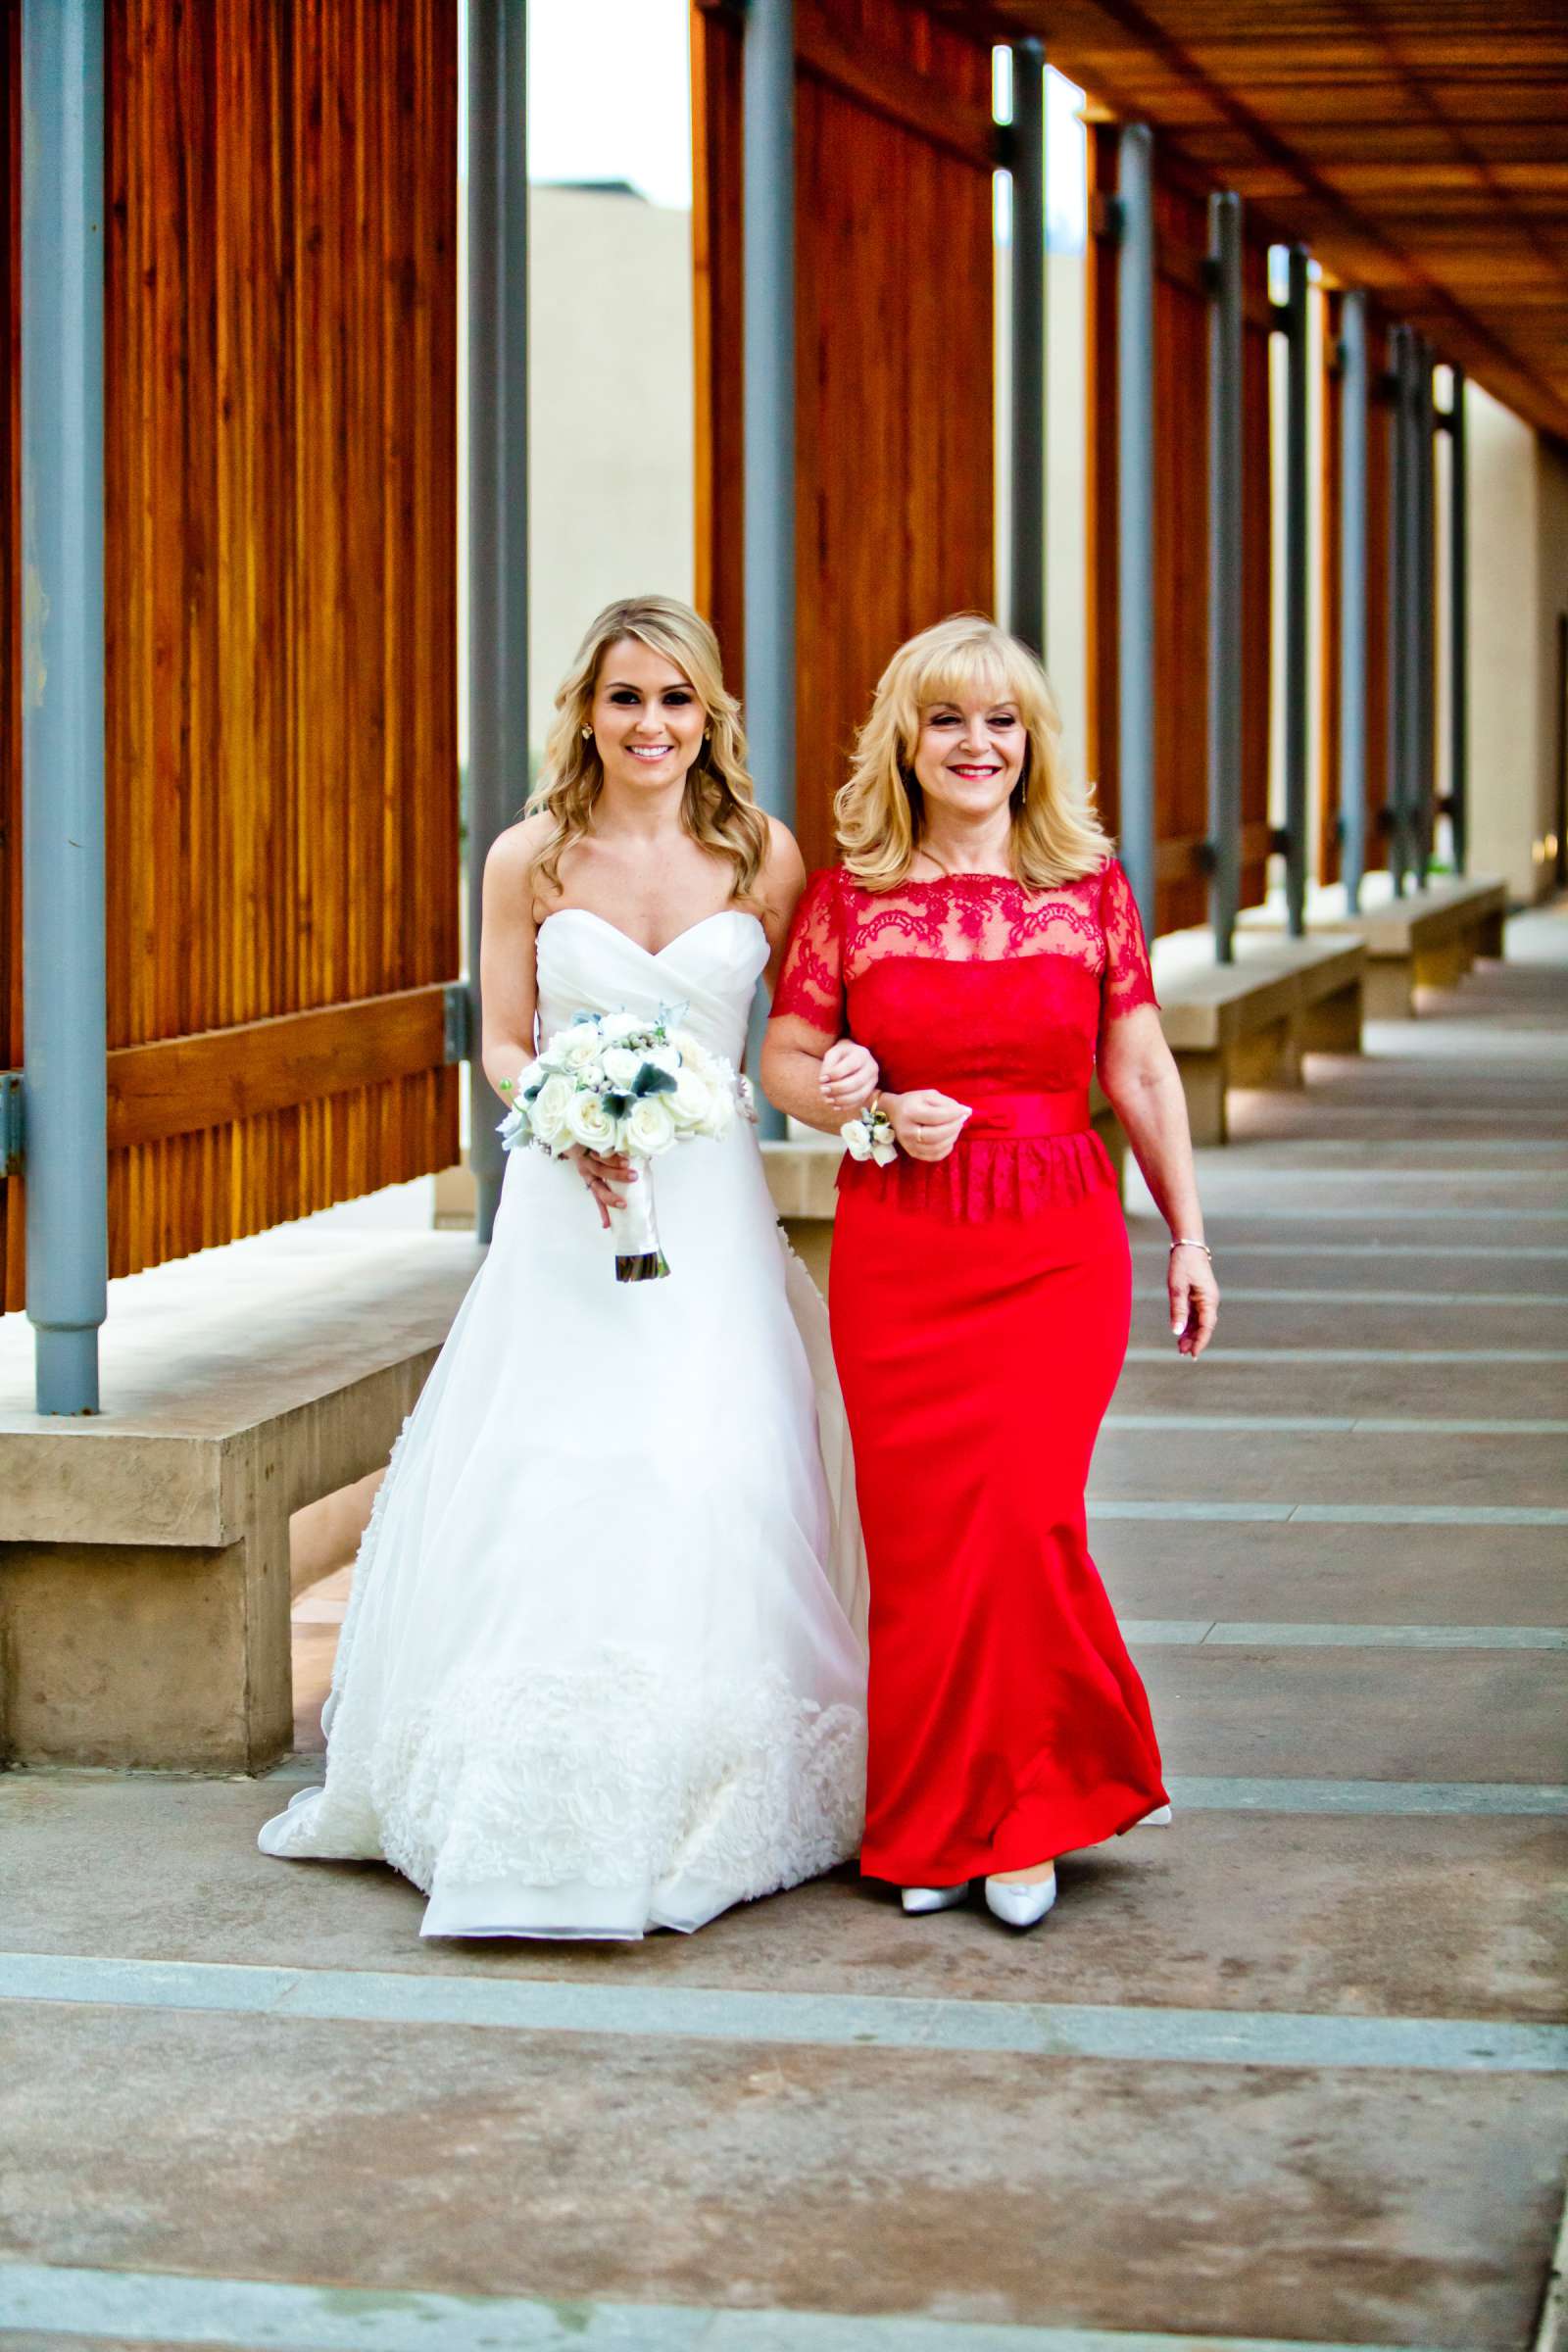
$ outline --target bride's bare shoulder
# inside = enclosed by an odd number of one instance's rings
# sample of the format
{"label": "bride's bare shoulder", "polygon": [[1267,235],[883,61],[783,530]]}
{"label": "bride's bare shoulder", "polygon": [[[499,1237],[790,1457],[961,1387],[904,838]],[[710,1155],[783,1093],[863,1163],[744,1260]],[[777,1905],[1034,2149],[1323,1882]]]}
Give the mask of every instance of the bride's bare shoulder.
{"label": "bride's bare shoulder", "polygon": [[523,817],[498,834],[487,855],[485,864],[486,879],[502,885],[523,885],[530,881],[536,863],[554,828],[550,817],[542,811]]}

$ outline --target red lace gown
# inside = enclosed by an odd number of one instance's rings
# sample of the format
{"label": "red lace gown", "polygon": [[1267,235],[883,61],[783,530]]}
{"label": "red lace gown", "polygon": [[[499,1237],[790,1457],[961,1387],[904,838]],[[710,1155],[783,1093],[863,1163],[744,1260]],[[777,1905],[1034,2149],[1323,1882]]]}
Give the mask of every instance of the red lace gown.
{"label": "red lace gown", "polygon": [[1125,873],[1113,859],[1078,883],[1035,892],[1000,876],[959,876],[870,893],[838,869],[813,875],[799,908],[773,1011],[868,1047],[891,1092],[935,1087],[975,1108],[951,1155],[941,1163],[843,1161],[831,1261],[830,1305],[834,1347],[849,1418],[870,1575],[869,1755],[863,1872],[904,1885],[939,1885],[1028,1866],[1121,1833],[1166,1802],[1150,1706],[1087,1546],[1084,1494],[1092,1450],[1126,1352],[1131,1284],[1127,1236],[1109,1160],[1089,1123],[1088,1090],[1102,1025],[1154,1000],[1143,931]]}

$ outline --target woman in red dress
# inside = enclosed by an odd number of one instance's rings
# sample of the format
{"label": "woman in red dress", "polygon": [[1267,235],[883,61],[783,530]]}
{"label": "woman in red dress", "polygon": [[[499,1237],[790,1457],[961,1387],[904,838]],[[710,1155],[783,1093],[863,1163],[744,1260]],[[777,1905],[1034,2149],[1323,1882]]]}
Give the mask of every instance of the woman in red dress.
{"label": "woman in red dress", "polygon": [[862,1870],[902,1886],[906,1910],[945,1909],[982,1876],[990,1908],[1012,1925],[1030,1926],[1053,1906],[1055,1857],[1169,1814],[1149,1704],[1087,1547],[1084,1494],[1091,1454],[1128,1345],[1131,1283],[1126,1232],[1110,1163],[1089,1121],[1088,1088],[1096,1067],[1172,1233],[1169,1293],[1175,1346],[1191,1360],[1207,1345],[1219,1300],[1202,1236],[1183,1091],[1158,1021],[1143,932],[1127,879],[1062,767],[1051,689],[1032,655],[987,621],[963,615],[916,636],[889,663],[837,808],[844,866],[814,875],[798,910],[761,1065],[768,1096],[792,1114],[830,1131],[857,1112],[879,1157],[845,1156],[829,1278],[833,1339],[852,1433],[871,1585],[868,1788]]}

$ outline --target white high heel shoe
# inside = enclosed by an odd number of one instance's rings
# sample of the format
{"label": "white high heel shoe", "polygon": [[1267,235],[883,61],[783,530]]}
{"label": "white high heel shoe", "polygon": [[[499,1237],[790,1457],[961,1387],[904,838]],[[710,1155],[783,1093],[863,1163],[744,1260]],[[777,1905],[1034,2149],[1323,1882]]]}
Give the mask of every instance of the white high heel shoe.
{"label": "white high heel shoe", "polygon": [[985,1901],[993,1915],[1004,1923],[1020,1930],[1034,1926],[1050,1912],[1056,1900],[1057,1886],[1054,1869],[1049,1877],[1039,1882],[1006,1883],[993,1876],[985,1880]]}
{"label": "white high heel shoe", "polygon": [[1172,1807],[1167,1803],[1153,1810],[1142,1817],[1135,1827],[1152,1827],[1170,1826],[1172,1822]]}
{"label": "white high heel shoe", "polygon": [[957,1885],[944,1887],[904,1887],[901,1891],[902,1907],[906,1914],[933,1913],[956,1906],[964,1901],[969,1891],[969,1882],[965,1881]]}

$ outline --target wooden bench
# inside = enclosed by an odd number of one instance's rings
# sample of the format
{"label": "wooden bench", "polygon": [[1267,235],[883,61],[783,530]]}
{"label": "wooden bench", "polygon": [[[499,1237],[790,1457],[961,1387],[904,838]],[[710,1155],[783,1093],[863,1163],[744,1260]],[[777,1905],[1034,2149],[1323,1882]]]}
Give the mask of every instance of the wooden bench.
{"label": "wooden bench", "polygon": [[319,1232],[266,1236],[114,1284],[101,1348],[106,1412],[90,1420],[41,1420],[31,1412],[31,1328],[21,1314],[0,1318],[0,1761],[257,1772],[291,1745],[290,1514],[382,1467],[481,1258],[471,1239],[438,1234]]}
{"label": "wooden bench", "polygon": [[[1356,937],[1366,946],[1365,1009],[1367,1018],[1405,1019],[1415,1015],[1418,988],[1449,989],[1457,985],[1478,958],[1503,956],[1507,886],[1495,878],[1436,879],[1396,899],[1387,874],[1368,876],[1359,911],[1350,914],[1339,887],[1312,893],[1307,911],[1310,933]],[[1250,910],[1241,920],[1248,933],[1278,935],[1281,920],[1277,906]]]}
{"label": "wooden bench", "polygon": [[1294,1087],[1302,1084],[1302,1055],[1310,1051],[1350,1054],[1359,1052],[1366,948],[1358,939],[1292,940],[1277,934],[1238,930],[1234,963],[1216,963],[1208,931],[1177,932],[1155,942],[1152,960],[1162,1025],[1182,1075],[1195,1143],[1217,1144],[1228,1140],[1226,1095],[1231,1087]]}

